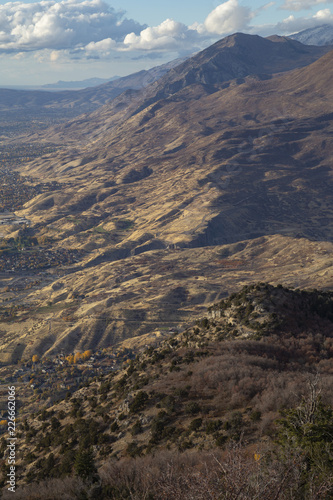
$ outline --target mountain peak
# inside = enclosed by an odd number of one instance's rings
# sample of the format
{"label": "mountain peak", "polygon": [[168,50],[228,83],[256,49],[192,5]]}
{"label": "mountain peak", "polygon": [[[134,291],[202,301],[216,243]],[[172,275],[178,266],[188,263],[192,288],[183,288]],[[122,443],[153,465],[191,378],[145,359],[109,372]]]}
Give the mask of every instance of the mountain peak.
{"label": "mountain peak", "polygon": [[159,100],[167,98],[184,88],[194,84],[205,85],[209,91],[214,91],[213,86],[217,87],[233,80],[243,84],[247,76],[255,76],[262,80],[268,79],[274,74],[288,71],[306,66],[315,61],[329,50],[327,47],[310,47],[289,39],[275,36],[272,40],[260,36],[241,33],[235,33],[220,40],[206,49],[198,53],[181,64],[172,69],[158,81],[147,100],[138,108],[137,113]]}

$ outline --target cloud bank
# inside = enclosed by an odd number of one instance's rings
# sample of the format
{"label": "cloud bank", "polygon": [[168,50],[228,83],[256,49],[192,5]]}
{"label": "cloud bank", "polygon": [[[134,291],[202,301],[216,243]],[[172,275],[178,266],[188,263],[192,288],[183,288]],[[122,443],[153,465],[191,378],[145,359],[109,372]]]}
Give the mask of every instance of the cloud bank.
{"label": "cloud bank", "polygon": [[131,19],[124,18],[124,12],[117,11],[101,0],[65,0],[58,2],[51,0],[43,0],[36,3],[11,2],[0,6],[0,51],[31,51],[45,49],[61,50],[78,48],[92,42],[98,42],[104,39],[110,38],[117,42],[122,40],[130,32],[139,33],[145,26],[138,23]]}
{"label": "cloud bank", "polygon": [[21,53],[35,51],[50,51],[55,62],[58,58],[54,51],[65,51],[67,56],[71,54],[75,57],[96,57],[108,55],[112,52],[133,51],[192,51],[200,48],[205,41],[239,30],[246,29],[252,16],[250,8],[239,6],[238,0],[228,0],[217,7],[210,13],[203,24],[196,23],[190,27],[171,19],[167,19],[157,26],[148,27],[125,17],[125,12],[116,10],[101,0],[43,0],[35,3],[10,2],[0,6],[0,53]]}
{"label": "cloud bank", "polygon": [[[203,24],[195,23],[189,26],[171,19],[167,19],[157,26],[153,27],[148,27],[137,33],[133,31],[127,34],[121,44],[115,44],[114,49],[121,51],[129,51],[133,50],[138,51],[194,51],[202,48],[202,44],[210,40],[215,40],[222,35],[226,35],[234,32],[248,29],[248,25],[253,16],[250,8],[239,6],[238,0],[228,0],[214,9],[207,17]],[[90,45],[90,49],[98,48]]]}
{"label": "cloud bank", "polygon": [[184,24],[175,21],[171,19],[167,19],[159,25],[155,27],[149,27],[141,31],[139,35],[137,35],[133,32],[127,35],[124,40],[124,45],[126,49],[147,50],[152,50],[156,49],[161,50],[177,50],[181,46],[184,48],[191,44],[199,41],[200,37],[197,30],[189,28]]}

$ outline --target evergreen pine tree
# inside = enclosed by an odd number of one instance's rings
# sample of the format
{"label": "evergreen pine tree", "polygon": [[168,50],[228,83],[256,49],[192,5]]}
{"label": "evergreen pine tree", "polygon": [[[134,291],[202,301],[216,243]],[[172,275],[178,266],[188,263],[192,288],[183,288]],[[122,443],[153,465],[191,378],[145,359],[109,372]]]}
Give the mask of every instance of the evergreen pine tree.
{"label": "evergreen pine tree", "polygon": [[97,472],[97,470],[94,461],[94,457],[91,447],[87,450],[81,449],[77,452],[74,465],[74,469],[77,475],[84,479],[92,479]]}

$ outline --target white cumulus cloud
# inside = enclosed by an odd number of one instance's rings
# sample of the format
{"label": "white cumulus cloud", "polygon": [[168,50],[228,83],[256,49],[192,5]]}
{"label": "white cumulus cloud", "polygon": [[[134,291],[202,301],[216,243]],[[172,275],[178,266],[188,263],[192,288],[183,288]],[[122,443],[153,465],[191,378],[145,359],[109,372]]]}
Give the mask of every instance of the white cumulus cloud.
{"label": "white cumulus cloud", "polygon": [[116,48],[117,44],[114,40],[110,38],[106,38],[97,42],[90,42],[85,48],[86,51],[91,53],[106,54],[110,53],[110,51]]}
{"label": "white cumulus cloud", "polygon": [[328,9],[324,9],[319,11],[312,17],[320,24],[331,23],[333,22],[333,16],[330,10]]}
{"label": "white cumulus cloud", "polygon": [[219,35],[224,35],[247,28],[250,21],[254,15],[249,7],[243,7],[238,4],[238,0],[228,0],[215,8],[207,17],[203,25],[197,22],[189,26],[171,19],[167,19],[158,26],[145,28],[138,34],[131,32],[125,38],[123,43],[126,50],[185,50],[190,49],[194,50],[200,48],[200,44],[207,40],[217,39]]}
{"label": "white cumulus cloud", "polygon": [[333,16],[330,9],[324,9],[320,10],[312,16],[308,17],[296,17],[293,15],[289,16],[281,22],[277,23],[275,27],[276,32],[280,34],[286,34],[286,35],[298,32],[309,28],[313,28],[325,24],[333,24]]}
{"label": "white cumulus cloud", "polygon": [[44,0],[34,3],[10,2],[0,6],[0,51],[27,51],[49,49],[57,50],[64,49],[71,49],[107,39],[112,39],[120,42],[129,32],[139,33],[145,26],[138,23],[133,20],[124,18],[124,12],[117,11],[101,0],[63,0],[59,2],[52,0]]}
{"label": "white cumulus cloud", "polygon": [[237,0],[228,0],[228,1],[217,6],[207,17],[204,23],[204,26],[209,33],[221,35],[245,29],[248,25],[253,16],[250,8],[239,5]]}
{"label": "white cumulus cloud", "polygon": [[177,22],[171,19],[167,19],[159,25],[155,27],[149,27],[141,31],[139,35],[137,35],[133,32],[127,35],[124,40],[124,48],[132,50],[150,50],[154,49],[161,50],[183,50],[190,46],[193,48],[193,43],[198,42],[200,37],[197,31],[186,26],[185,24]]}

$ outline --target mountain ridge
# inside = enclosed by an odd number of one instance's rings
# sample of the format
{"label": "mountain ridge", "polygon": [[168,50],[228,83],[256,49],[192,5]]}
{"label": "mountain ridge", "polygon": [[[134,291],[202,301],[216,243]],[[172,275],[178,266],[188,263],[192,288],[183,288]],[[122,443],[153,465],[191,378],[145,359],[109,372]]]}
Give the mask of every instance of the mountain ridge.
{"label": "mountain ridge", "polygon": [[221,84],[230,80],[239,79],[241,83],[246,76],[256,75],[260,80],[270,78],[272,73],[278,73],[294,69],[300,66],[309,64],[323,54],[322,47],[310,48],[296,41],[291,41],[284,37],[263,38],[257,35],[249,35],[241,33],[237,33],[226,37],[212,45],[173,69],[156,84],[155,96],[149,99],[145,105],[149,105],[158,100],[172,95],[188,85],[196,83],[208,85]]}
{"label": "mountain ridge", "polygon": [[288,39],[289,38],[293,39],[305,44],[310,45],[323,46],[328,45],[332,45],[333,41],[333,26],[330,24],[325,24],[317,27],[309,28],[295,34],[289,35]]}
{"label": "mountain ridge", "polygon": [[0,88],[0,108],[3,113],[13,114],[25,109],[27,113],[49,113],[50,117],[57,118],[57,112],[60,113],[60,118],[63,118],[61,113],[65,113],[65,118],[92,111],[112,100],[125,91],[130,89],[137,90],[146,86],[158,79],[181,60],[177,59],[156,67],[147,70],[143,70],[123,77],[119,77],[98,85],[77,90],[64,90],[48,91],[46,87],[45,90],[20,90]]}
{"label": "mountain ridge", "polygon": [[71,88],[77,89],[80,88],[84,88],[97,86],[101,84],[113,81],[118,79],[122,77],[116,75],[112,77],[108,78],[104,78],[94,77],[82,80],[74,81],[73,80],[69,81],[58,80],[57,82],[53,83],[44,84],[41,88],[50,89],[62,88],[66,89]]}

